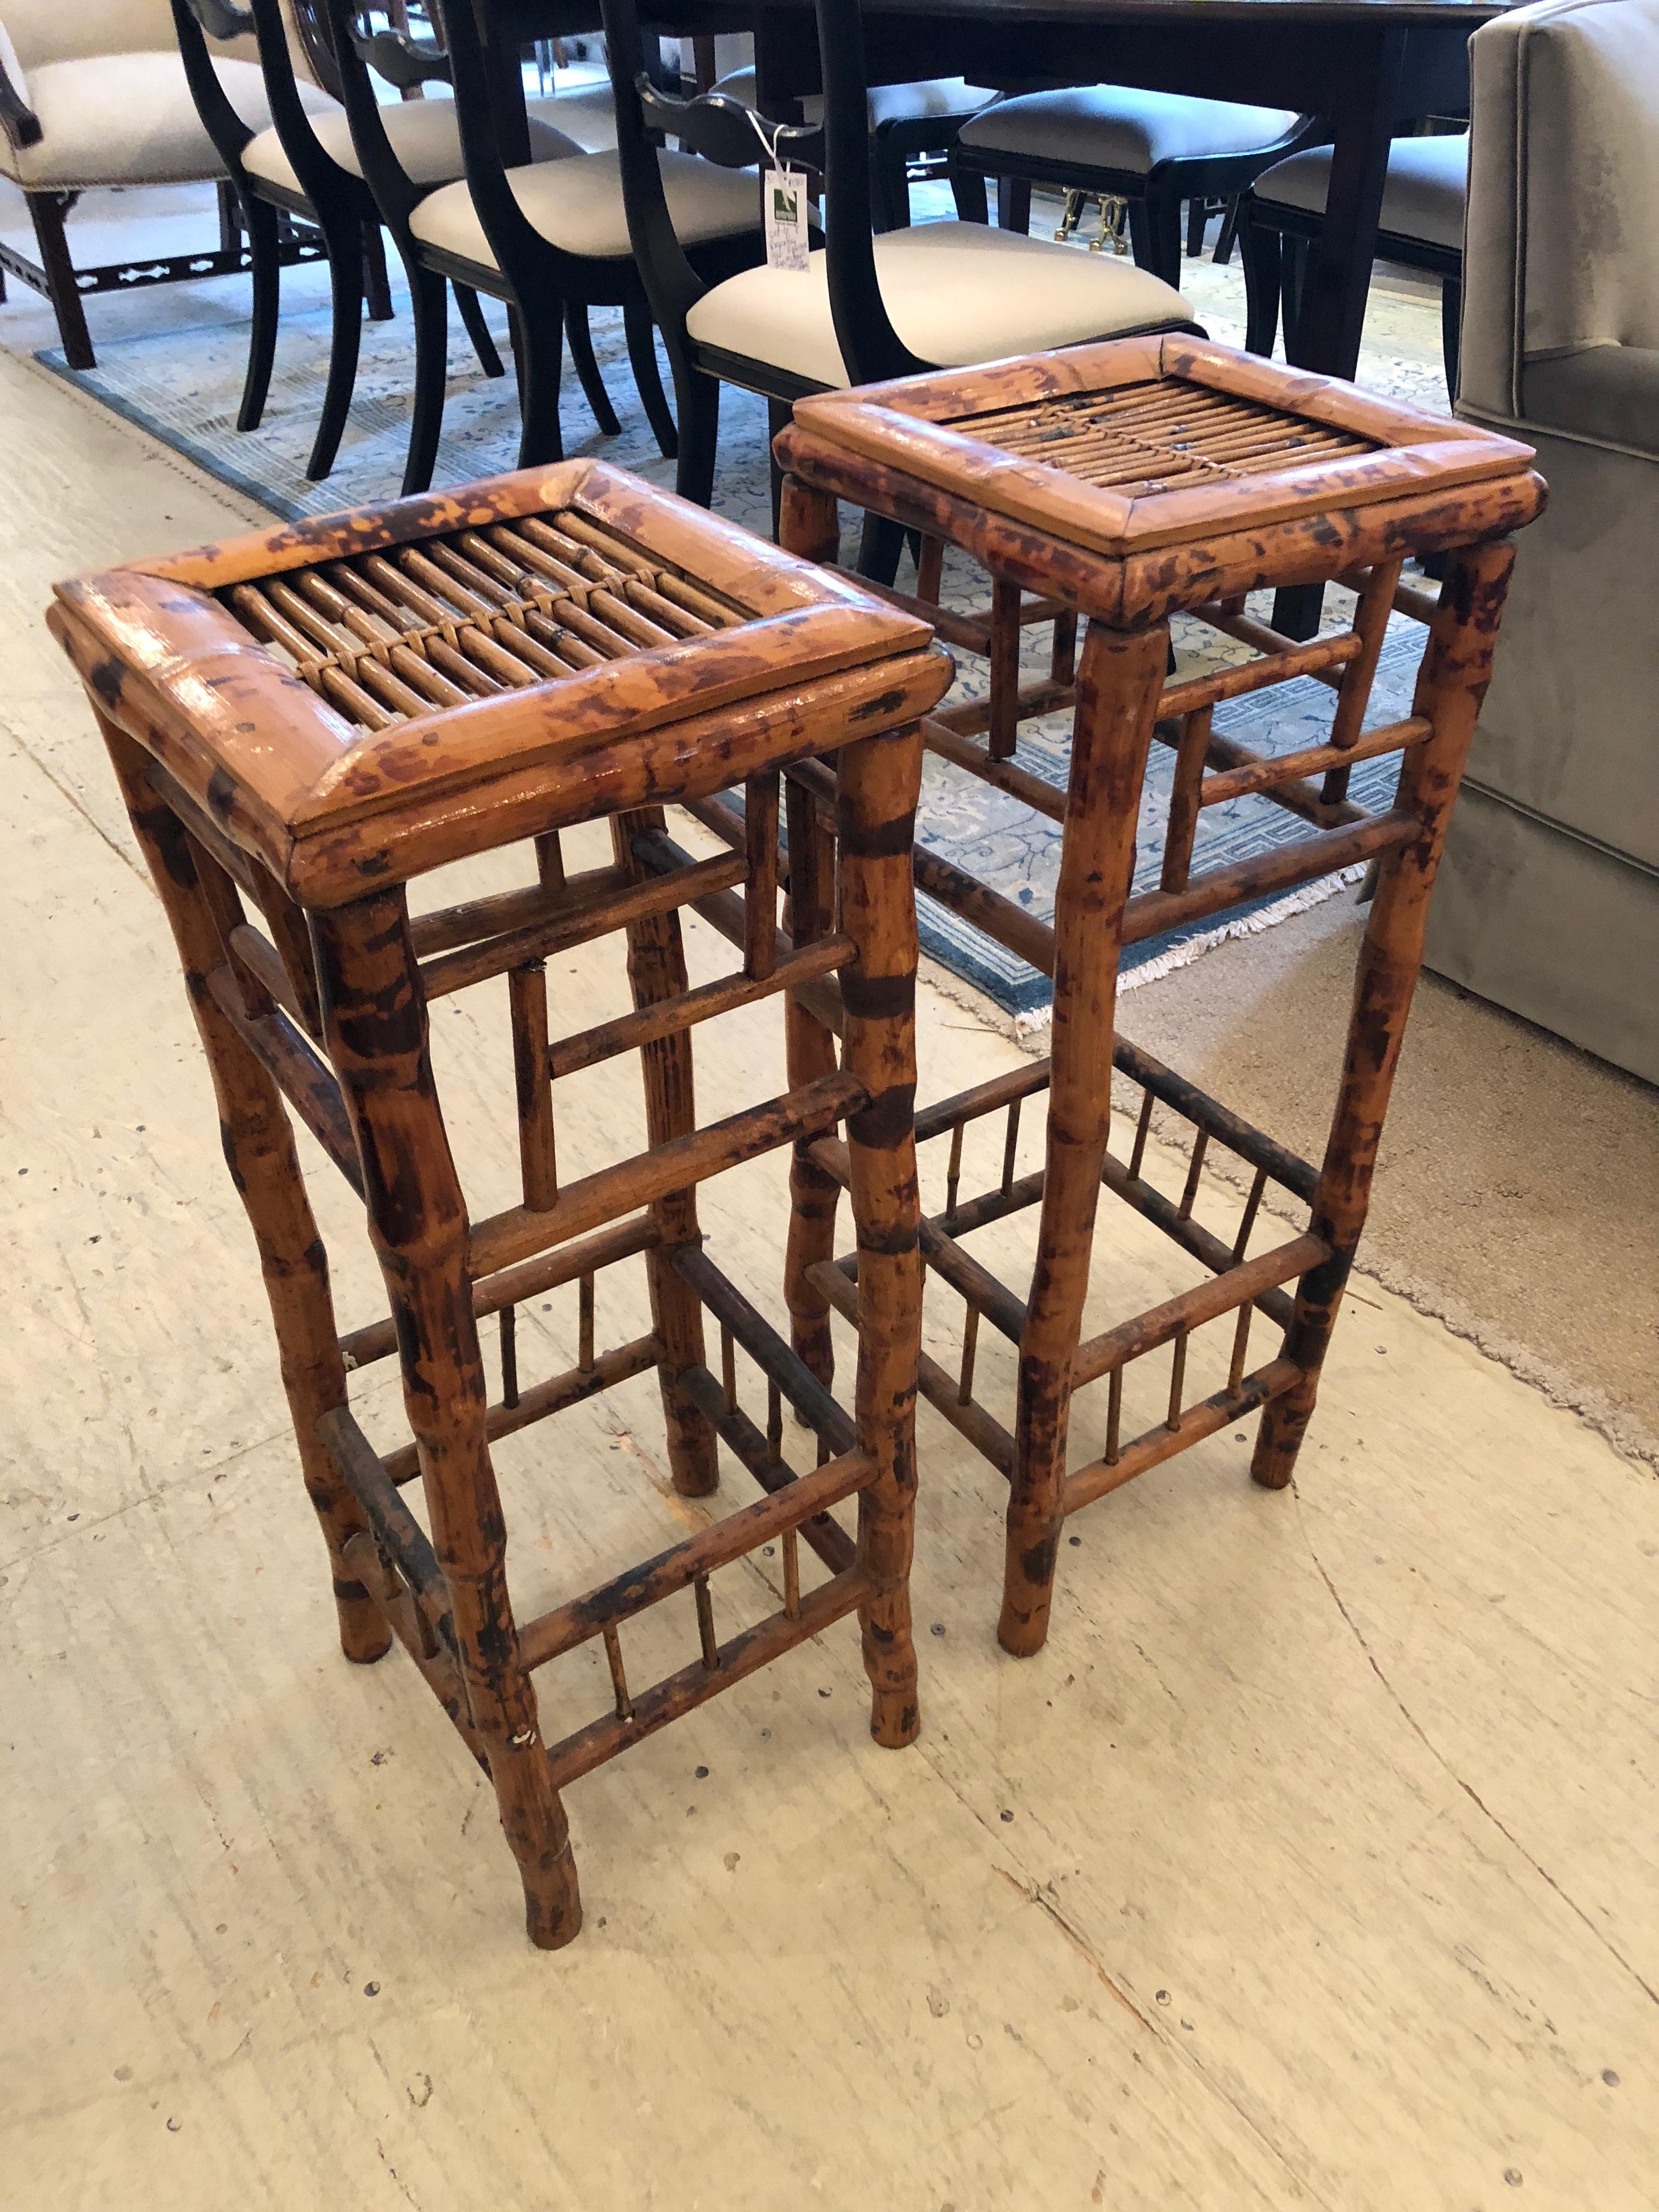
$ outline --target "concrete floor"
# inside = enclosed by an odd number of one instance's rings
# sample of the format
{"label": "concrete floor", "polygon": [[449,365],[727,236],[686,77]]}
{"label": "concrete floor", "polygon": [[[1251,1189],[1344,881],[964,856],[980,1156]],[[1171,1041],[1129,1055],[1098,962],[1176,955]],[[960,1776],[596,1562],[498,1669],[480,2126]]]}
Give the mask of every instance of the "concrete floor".
{"label": "concrete floor", "polygon": [[[10,1930],[0,2060],[0,2203],[24,2212],[241,2207],[894,2206],[898,2211],[1320,2205],[1340,2212],[1650,2207],[1659,2160],[1659,1911],[1655,1868],[1659,1486],[1594,1431],[1370,1279],[1356,1281],[1294,1492],[1255,1492],[1230,1431],[1074,1521],[1048,1650],[1021,1664],[994,1648],[1000,1485],[925,1413],[917,1577],[925,1735],[899,1755],[869,1744],[854,1635],[846,1625],[579,1784],[569,1804],[589,1917],[578,1944],[550,1960],[530,1951],[489,1793],[402,1657],[360,1672],[337,1657],[322,1553],[298,1484],[251,1246],[217,1156],[210,1093],[155,898],[136,867],[82,702],[36,618],[53,574],[233,529],[252,512],[64,388],[0,356],[0,625],[6,640],[0,991],[11,1322],[0,1346],[8,1421],[0,1553],[9,1681],[0,1838]],[[639,1383],[502,1449],[515,1591],[535,1611],[668,1540],[702,1514],[668,1492],[652,1388]],[[440,1074],[480,1202],[498,1202],[508,1161],[501,1006],[486,992],[451,1002],[439,1025]],[[775,1311],[775,1164],[720,1184],[704,1208],[714,1250]],[[1188,1279],[1172,1247],[1111,1215],[1098,1275],[1099,1322],[1164,1297]],[[740,1016],[700,1064],[705,1117],[781,1086],[773,1010]],[[1016,1048],[931,990],[921,1010],[928,1096],[1012,1064]],[[561,1123],[562,1158],[595,1164],[633,1141],[631,1094],[579,1080]],[[344,1186],[318,1182],[348,1326],[381,1310]],[[618,1006],[617,960],[601,947],[556,979],[573,1024]],[[553,1726],[595,1709],[595,1671],[580,1656],[540,1678]],[[529,1319],[526,1376],[567,1364],[568,1293]],[[692,1631],[673,1611],[639,1635],[641,1662],[683,1663]],[[601,1292],[601,1330],[633,1334],[643,1291],[627,1272]],[[396,1396],[383,1369],[362,1393],[369,1425],[392,1436]],[[1022,1230],[1008,1224],[975,1248],[1017,1279]],[[927,1334],[945,1358],[960,1316],[936,1294]],[[737,1612],[765,1595],[745,1567],[719,1589]],[[981,1352],[987,1397],[1012,1383],[996,1340]],[[1081,1455],[1104,1419],[1095,1393],[1078,1411]],[[693,924],[696,977],[725,959]],[[1200,1201],[1219,1230],[1235,1200],[1219,1188]]]}

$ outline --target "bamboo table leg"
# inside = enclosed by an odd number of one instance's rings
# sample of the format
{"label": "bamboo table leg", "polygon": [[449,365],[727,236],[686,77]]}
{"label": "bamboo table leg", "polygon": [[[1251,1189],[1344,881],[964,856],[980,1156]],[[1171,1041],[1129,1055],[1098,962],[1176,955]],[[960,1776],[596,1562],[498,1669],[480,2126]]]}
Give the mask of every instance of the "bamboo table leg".
{"label": "bamboo table leg", "polygon": [[868,1094],[868,1103],[848,1119],[848,1146],[858,1239],[860,1322],[855,1414],[860,1436],[878,1465],[877,1479],[859,1497],[859,1560],[875,1588],[860,1609],[865,1666],[872,1686],[872,1735],[886,1747],[914,1741],[920,1727],[908,1581],[913,1545],[915,1485],[914,1413],[921,1324],[920,1209],[913,1119],[916,1080],[915,994],[919,951],[909,873],[923,750],[919,727],[914,726],[842,749],[840,757],[839,815],[842,927],[858,945],[858,960],[843,972],[847,1066]]}
{"label": "bamboo table leg", "polygon": [[1310,1226],[1330,1246],[1332,1257],[1302,1279],[1284,1351],[1305,1373],[1302,1382],[1265,1408],[1251,1463],[1254,1480],[1267,1488],[1287,1486],[1316,1401],[1320,1374],[1367,1211],[1380,1134],[1422,957],[1428,904],[1462,769],[1488,684],[1515,553],[1513,540],[1504,539],[1449,556],[1446,581],[1416,687],[1413,711],[1432,721],[1434,736],[1407,755],[1396,805],[1417,815],[1420,834],[1384,857],[1360,956],[1342,1079]]}
{"label": "bamboo table leg", "polygon": [[[343,1651],[353,1662],[372,1663],[390,1649],[392,1632],[345,1556],[346,1546],[367,1527],[355,1499],[340,1481],[315,1432],[321,1416],[347,1403],[348,1381],[337,1337],[325,1252],[306,1194],[289,1119],[277,1086],[233,1027],[208,988],[208,976],[228,961],[203,876],[217,865],[199,852],[173,813],[152,793],[147,781],[149,756],[101,715],[99,720],[141,844],[178,945],[189,994],[215,1085],[224,1153],[255,1237],[277,1339],[283,1379],[295,1431],[303,1477],[328,1550]],[[221,896],[235,896],[227,880]]]}
{"label": "bamboo table leg", "polygon": [[428,1053],[427,1012],[401,891],[312,917],[329,1049],[359,1143],[370,1228],[398,1334],[406,1412],[416,1441],[435,1553],[448,1589],[459,1669],[473,1729],[488,1763],[504,1831],[523,1878],[529,1936],[540,1948],[558,1948],[579,1932],[581,1909],[564,1813],[550,1780],[533,1688],[521,1664],[506,1580],[504,1521],[485,1432],[486,1389],[468,1266],[469,1220],[440,1110]]}
{"label": "bamboo table leg", "polygon": [[1055,963],[1047,1162],[1038,1254],[1020,1349],[1015,1465],[1007,1519],[1004,1591],[998,1634],[1002,1648],[1018,1656],[1036,1653],[1046,1639],[1055,1561],[1061,1529],[1072,1366],[1086,1297],[1095,1215],[1109,1127],[1115,1003],[1122,915],[1133,872],[1138,804],[1167,662],[1168,625],[1121,633],[1091,620],[1085,635],[1079,674],[1066,831],[1055,905]]}
{"label": "bamboo table leg", "polygon": [[[812,1159],[810,1142],[799,1142],[793,1150],[790,1179],[792,1206],[786,1258],[785,1285],[794,1351],[827,1389],[833,1382],[835,1363],[828,1299],[811,1280],[812,1267],[834,1257],[840,1183]],[[832,838],[824,832],[813,796],[792,779],[787,784],[789,883],[788,927],[797,947],[817,941],[833,928],[835,857]],[[800,1087],[835,1073],[838,1062],[834,1034],[792,993],[784,1002],[787,1077],[791,1088]]]}
{"label": "bamboo table leg", "polygon": [[[676,1378],[706,1362],[702,1302],[665,1260],[664,1252],[699,1240],[696,1193],[689,1188],[654,1202],[651,1211],[663,1243],[646,1255],[653,1323],[664,1349],[660,1378],[672,1479],[676,1491],[685,1496],[707,1496],[719,1486],[716,1431],[706,1414],[689,1400]],[[696,1127],[692,1044],[683,1030],[646,1044],[641,1050],[649,1140],[654,1148]],[[636,1009],[684,995],[688,981],[678,917],[672,912],[628,925],[628,977]],[[611,826],[617,865],[635,878],[644,874],[632,851],[634,839],[644,830],[663,831],[659,810],[617,817]]]}

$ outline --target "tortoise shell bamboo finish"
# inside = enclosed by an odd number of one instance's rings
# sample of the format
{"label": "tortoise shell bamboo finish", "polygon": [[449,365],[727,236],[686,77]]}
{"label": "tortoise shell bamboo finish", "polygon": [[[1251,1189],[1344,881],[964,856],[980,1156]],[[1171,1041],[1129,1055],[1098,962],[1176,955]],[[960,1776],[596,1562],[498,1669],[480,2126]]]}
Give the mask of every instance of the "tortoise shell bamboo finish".
{"label": "tortoise shell bamboo finish", "polygon": [[[914,1141],[915,923],[908,862],[921,761],[918,720],[951,681],[927,623],[598,463],[573,462],[201,549],[63,584],[47,619],[83,678],[175,936],[217,1093],[225,1147],[263,1261],[302,1468],[329,1553],[343,1650],[366,1663],[400,1640],[489,1778],[522,1878],[532,1940],[553,1948],[577,1933],[580,1904],[560,1793],[567,1783],[851,1612],[859,1614],[878,1742],[906,1744],[919,1725],[908,1592],[915,1485],[914,1394],[920,1297]],[[690,1498],[715,1490],[721,1440],[759,1480],[763,1498],[539,1615],[514,1609],[492,1443],[615,1382],[659,1374],[674,1487]],[[854,1410],[845,1413],[702,1247],[696,1186],[772,1148],[804,1146],[845,1123],[864,1311]],[[447,1131],[428,1045],[430,1002],[501,975],[508,981],[522,1202],[481,1220],[471,1215]],[[693,1104],[692,1030],[733,1008],[782,994],[792,1036],[803,996],[824,1007],[836,976],[842,1049],[817,1056],[781,1096],[701,1128]],[[362,1198],[391,1310],[341,1336],[289,1116],[297,1115]],[[557,1077],[637,1052],[650,1149],[572,1178],[555,1145]],[[624,939],[634,1012],[568,1037],[552,1034],[545,960],[603,935]],[[593,1639],[603,1643],[614,1710],[545,1742],[532,1671]],[[687,1665],[645,1689],[630,1685],[621,1632],[641,1611],[690,1591],[696,1636]],[[520,1378],[514,1316],[520,1303],[576,1284],[577,1365],[541,1382]],[[429,870],[522,841],[530,865],[521,887],[411,912],[409,888]],[[410,1443],[382,1456],[349,1410],[349,1372],[396,1354]],[[723,1635],[711,1578],[768,1548],[781,1555],[778,1609]],[[652,1327],[620,1346],[595,1341],[596,1273],[642,1256]],[[668,833],[669,805],[706,813],[739,786],[739,852],[696,860]],[[743,948],[736,974],[689,989],[678,915],[690,903]],[[607,821],[610,864],[567,873],[561,830]],[[817,1466],[798,1477],[781,1455],[785,1400],[817,1439]],[[787,794],[799,896],[780,915],[779,810]],[[763,1429],[738,1401],[738,1346],[766,1379]],[[496,1317],[501,1395],[487,1387],[479,1323]],[[705,1356],[705,1315],[720,1327],[719,1376]],[[830,1510],[856,1498],[856,1538]],[[400,1493],[421,1483],[424,1523]]]}
{"label": "tortoise shell bamboo finish", "polygon": [[[965,1302],[960,1374],[921,1356],[921,1391],[1011,1481],[1000,1639],[1011,1653],[1035,1653],[1046,1639],[1059,1543],[1067,1514],[1260,1407],[1252,1472],[1269,1488],[1289,1483],[1365,1215],[1382,1120],[1421,957],[1425,907],[1491,666],[1513,554],[1508,534],[1539,513],[1543,492],[1528,447],[1203,341],[1166,335],[1129,339],[802,399],[779,439],[784,543],[821,562],[837,559],[840,500],[921,537],[916,596],[878,587],[989,662],[989,697],[923,716],[928,749],[1064,824],[1053,927],[921,846],[915,856],[918,886],[1054,979],[1051,1058],[921,1112],[918,1138],[951,1137],[945,1208],[921,1224],[927,1270]],[[1121,948],[1364,862],[1376,875],[1325,1161],[1315,1168],[1114,1032]],[[1081,1328],[1102,1184],[1170,1235],[1206,1272],[1194,1288],[1085,1342]],[[788,1282],[797,1350],[827,1380],[824,1315],[860,1311],[854,1267],[833,1259],[834,1197],[847,1166],[831,1139],[807,1149],[826,1188],[798,1218]],[[1217,704],[1305,676],[1334,693],[1328,738],[1297,752],[1261,757],[1212,727]],[[1252,793],[1290,811],[1313,833],[1230,866],[1194,873],[1194,835],[1202,808]],[[1249,614],[1250,592],[1334,582],[1357,593],[1351,627],[1300,644]],[[1392,611],[1426,622],[1430,633],[1410,716],[1368,730],[1365,708]],[[1042,1209],[1030,1293],[1017,1296],[973,1260],[962,1241],[975,1228],[1032,1205]],[[1159,884],[1132,893],[1139,808],[1152,744],[1177,754]],[[1069,788],[1061,793],[1017,760],[1019,720],[1069,705],[1074,712]],[[1171,676],[1169,622],[1190,614],[1255,650],[1240,665]],[[972,1395],[981,1320],[1018,1348],[1012,1431]],[[1011,1117],[1000,1185],[971,1200],[959,1195],[964,1128],[1000,1110]],[[1194,1138],[1184,1194],[1175,1200],[1143,1172],[1155,1103],[1185,1120]],[[1164,1346],[1171,1361],[1164,1417],[1138,1437],[1123,1437],[1125,1370]],[[945,545],[976,556],[993,580],[989,610],[969,617],[934,608]],[[1103,1454],[1073,1468],[1066,1450],[1073,1392],[1098,1379],[1109,1387]],[[1196,1208],[1210,1147],[1239,1164],[1249,1195],[1219,1234]],[[1189,1401],[1188,1343],[1205,1323],[1231,1328],[1223,1387]],[[1392,753],[1401,763],[1393,806],[1370,815],[1347,796],[1354,763]],[[1020,1101],[1047,1091],[1047,1165],[1014,1176]],[[1306,1229],[1266,1250],[1251,1250],[1267,1188],[1307,1208]],[[1127,1158],[1109,1146],[1114,1069],[1141,1094]],[[1020,686],[1020,629],[1052,622],[1048,679]],[[1444,562],[1439,601],[1401,578],[1413,555]],[[1251,1370],[1247,1354],[1255,1313],[1279,1336],[1274,1356]]]}

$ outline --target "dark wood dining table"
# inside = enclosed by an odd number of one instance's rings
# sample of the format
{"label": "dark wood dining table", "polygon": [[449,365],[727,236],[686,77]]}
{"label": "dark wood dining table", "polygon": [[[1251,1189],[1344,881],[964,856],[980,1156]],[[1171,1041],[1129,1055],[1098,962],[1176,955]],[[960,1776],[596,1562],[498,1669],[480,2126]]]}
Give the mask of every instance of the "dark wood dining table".
{"label": "dark wood dining table", "polygon": [[[955,74],[1000,91],[1046,84],[1109,82],[1316,112],[1327,118],[1334,135],[1332,179],[1322,236],[1310,257],[1296,365],[1351,379],[1356,370],[1390,137],[1415,118],[1468,112],[1468,40],[1482,23],[1504,12],[1508,0],[863,0],[870,81],[893,83]],[[755,34],[760,102],[768,113],[789,118],[793,100],[819,85],[812,0],[665,0],[652,24],[667,36],[749,31]],[[599,0],[489,0],[484,9],[500,47],[502,85],[516,78],[517,49],[531,39],[575,35],[599,27]]]}

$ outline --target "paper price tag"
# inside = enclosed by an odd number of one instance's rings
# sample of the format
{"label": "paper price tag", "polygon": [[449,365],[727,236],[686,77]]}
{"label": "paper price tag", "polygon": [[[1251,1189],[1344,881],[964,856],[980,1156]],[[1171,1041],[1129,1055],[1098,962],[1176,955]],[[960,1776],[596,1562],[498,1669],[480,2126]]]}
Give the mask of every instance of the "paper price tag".
{"label": "paper price tag", "polygon": [[764,173],[763,187],[764,233],[767,266],[802,274],[809,268],[805,174],[787,169],[774,167]]}

